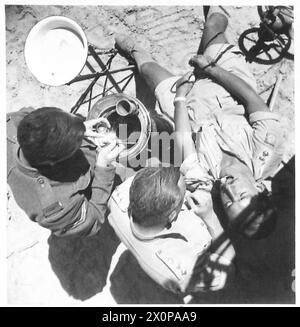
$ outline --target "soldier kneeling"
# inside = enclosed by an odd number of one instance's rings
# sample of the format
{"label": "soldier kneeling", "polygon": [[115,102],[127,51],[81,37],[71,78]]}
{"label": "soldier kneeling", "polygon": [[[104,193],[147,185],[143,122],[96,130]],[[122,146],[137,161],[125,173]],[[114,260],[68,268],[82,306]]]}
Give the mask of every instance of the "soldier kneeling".
{"label": "soldier kneeling", "polygon": [[54,107],[45,107],[35,110],[31,108],[23,108],[19,111],[7,114],[7,181],[10,186],[15,199],[19,206],[24,210],[31,220],[48,229],[55,235],[60,237],[69,236],[90,236],[96,234],[100,229],[106,218],[107,204],[112,189],[115,176],[115,168],[112,164],[124,147],[117,145],[116,140],[107,135],[107,139],[93,131],[94,125],[104,120],[100,118],[84,122],[81,118]]}

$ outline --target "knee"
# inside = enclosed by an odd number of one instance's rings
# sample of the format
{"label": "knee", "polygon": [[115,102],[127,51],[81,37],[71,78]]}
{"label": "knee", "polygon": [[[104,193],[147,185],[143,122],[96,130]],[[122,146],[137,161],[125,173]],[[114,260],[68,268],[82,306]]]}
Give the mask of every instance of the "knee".
{"label": "knee", "polygon": [[220,30],[224,30],[224,32],[228,24],[228,20],[226,16],[224,14],[216,12],[217,13],[212,13],[207,20],[205,24],[205,27],[208,27]]}
{"label": "knee", "polygon": [[139,68],[139,71],[141,75],[144,75],[148,73],[152,68],[153,63],[152,61],[149,61],[142,63]]}
{"label": "knee", "polygon": [[150,61],[146,61],[142,63],[141,64],[138,68],[139,72],[140,75],[147,79],[150,79],[147,77],[152,76],[153,76],[153,74],[157,73],[157,75],[160,75],[160,68],[158,64],[152,60]]}

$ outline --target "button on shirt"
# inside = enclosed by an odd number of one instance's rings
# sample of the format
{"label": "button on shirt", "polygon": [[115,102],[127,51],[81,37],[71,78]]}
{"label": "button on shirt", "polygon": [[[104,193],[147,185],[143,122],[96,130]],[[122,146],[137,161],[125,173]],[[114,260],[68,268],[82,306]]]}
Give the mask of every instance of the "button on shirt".
{"label": "button on shirt", "polygon": [[283,141],[284,139],[283,131],[280,124],[280,118],[277,114],[267,111],[258,111],[249,115],[249,123],[243,115],[229,112],[215,114],[215,119],[204,122],[196,136],[196,146],[197,154],[193,154],[186,158],[181,167],[182,172],[185,174],[195,166],[200,165],[204,170],[209,171],[215,179],[220,178],[221,163],[224,152],[232,154],[248,166],[256,180],[263,180],[274,175],[281,162],[284,151]]}

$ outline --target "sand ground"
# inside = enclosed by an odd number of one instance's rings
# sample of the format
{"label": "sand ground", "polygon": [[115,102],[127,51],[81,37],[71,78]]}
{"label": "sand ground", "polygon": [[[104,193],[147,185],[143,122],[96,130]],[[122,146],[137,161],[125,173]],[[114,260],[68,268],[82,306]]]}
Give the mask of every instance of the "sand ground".
{"label": "sand ground", "polygon": [[[156,285],[139,269],[134,260],[120,245],[116,237],[108,226],[104,227],[100,234],[90,239],[73,241],[55,238],[46,230],[31,222],[17,205],[8,188],[7,219],[8,251],[7,255],[8,275],[8,303],[12,305],[36,305],[47,306],[92,305],[103,306],[121,303],[184,303],[182,298],[166,292]],[[75,20],[85,31],[88,41],[102,48],[113,48],[115,32],[124,32],[135,36],[137,40],[151,52],[153,58],[176,74],[184,73],[189,69],[188,60],[197,50],[202,33],[204,20],[201,7],[191,7],[165,6],[161,7],[65,6],[11,6],[6,6],[7,111],[15,111],[25,106],[57,106],[69,111],[87,86],[88,82],[76,83],[70,86],[51,87],[39,83],[29,71],[25,63],[23,52],[26,37],[30,30],[40,19],[52,15],[63,15]],[[279,173],[273,181],[273,185],[280,207],[280,221],[274,234],[266,240],[251,243],[242,241],[238,245],[240,253],[239,260],[240,265],[239,278],[233,289],[211,296],[195,295],[189,303],[292,303],[295,297],[291,289],[294,261],[294,178],[292,174],[293,169],[294,143],[294,62],[284,59],[280,63],[270,66],[253,63],[250,66],[256,77],[260,94],[266,100],[270,93],[270,89],[279,74],[283,76],[274,110],[281,114],[286,136],[286,161],[289,165]],[[259,24],[259,18],[255,7],[225,7],[230,16],[230,24],[228,34],[231,41],[236,43],[239,36],[244,30]],[[131,95],[135,95],[135,85],[132,81],[126,91]],[[116,58],[115,63],[117,68],[125,63],[124,58]],[[82,106],[80,113],[85,114],[87,106]],[[100,91],[103,82],[101,80],[97,86]]]}

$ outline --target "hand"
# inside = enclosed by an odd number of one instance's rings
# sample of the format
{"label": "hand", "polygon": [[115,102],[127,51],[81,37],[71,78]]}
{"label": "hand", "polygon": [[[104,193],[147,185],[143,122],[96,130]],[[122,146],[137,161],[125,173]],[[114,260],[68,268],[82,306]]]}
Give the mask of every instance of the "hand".
{"label": "hand", "polygon": [[98,132],[99,135],[95,137],[91,138],[93,139],[90,138],[93,143],[99,148],[109,144],[114,141],[118,142],[119,140],[117,137],[116,133],[114,132],[109,131],[102,134]]}
{"label": "hand", "polygon": [[98,148],[98,152],[97,165],[101,167],[106,167],[113,163],[117,158],[121,152],[125,149],[125,146],[117,141],[117,139],[113,140],[110,140],[112,141],[108,144],[104,146]]}
{"label": "hand", "polygon": [[101,123],[102,124],[109,129],[111,128],[111,126],[109,122],[106,118],[95,118],[97,119],[93,119],[85,121],[84,123],[86,130],[84,135],[87,137],[98,138],[104,137],[102,133],[98,133],[95,129],[97,125]]}
{"label": "hand", "polygon": [[[84,135],[90,139],[97,147],[101,147],[105,145],[105,144],[112,143],[110,142],[117,139],[117,138],[116,134],[112,131],[110,131],[111,126],[109,122],[106,118],[97,118],[85,122],[86,131]],[[100,123],[101,126],[97,128],[98,127]]]}
{"label": "hand", "polygon": [[193,56],[189,61],[189,65],[196,68],[202,69],[206,66],[210,64],[213,60],[211,57],[202,55],[195,55],[197,56]]}
{"label": "hand", "polygon": [[188,94],[191,89],[193,85],[195,80],[193,72],[188,72],[179,79],[176,83],[176,97],[182,96],[184,97]]}
{"label": "hand", "polygon": [[197,78],[201,76],[205,76],[205,74],[207,71],[206,67],[209,67],[210,63],[214,61],[213,60],[211,57],[202,55],[195,55],[197,56],[193,56],[189,61],[189,64],[194,67],[194,73]]}
{"label": "hand", "polygon": [[210,193],[213,187],[213,178],[205,169],[201,167],[200,163],[198,162],[199,163],[195,165],[187,171],[186,170],[185,177],[184,177],[187,189],[192,192],[198,189],[200,190],[204,190]]}
{"label": "hand", "polygon": [[193,210],[193,212],[204,220],[208,219],[211,217],[212,207],[212,201],[211,194],[208,192],[201,190],[197,190],[193,192],[186,192],[186,198],[188,206]]}

